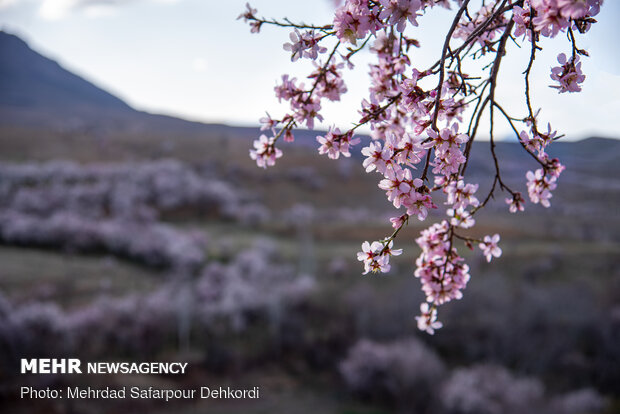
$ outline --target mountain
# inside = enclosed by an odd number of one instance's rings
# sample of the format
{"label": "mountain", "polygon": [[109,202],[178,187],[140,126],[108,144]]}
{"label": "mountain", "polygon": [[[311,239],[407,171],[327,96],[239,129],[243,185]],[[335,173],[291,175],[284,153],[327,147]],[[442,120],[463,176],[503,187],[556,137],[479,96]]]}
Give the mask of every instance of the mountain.
{"label": "mountain", "polygon": [[[224,133],[230,128],[224,125],[198,123],[163,115],[148,113],[134,109],[123,100],[64,68],[55,61],[42,55],[30,48],[28,44],[17,36],[0,30],[0,126],[12,126],[42,128],[60,131],[85,131],[105,134],[110,133],[144,131],[190,133]],[[256,135],[257,128],[241,128],[243,136]]]}
{"label": "mountain", "polygon": [[132,113],[136,111],[119,98],[94,85],[88,81],[66,70],[56,62],[39,54],[33,50],[21,39],[14,35],[0,31],[0,106],[34,110],[54,108],[66,111],[98,110]]}
{"label": "mountain", "polygon": [[[93,149],[87,138],[106,139],[121,136],[123,148],[154,147],[157,143],[166,148],[174,145],[180,148],[188,143],[192,149],[187,153],[202,152],[215,147],[208,144],[218,140],[217,149],[231,138],[244,141],[242,146],[245,158],[251,141],[260,134],[257,127],[249,128],[193,122],[164,115],[147,113],[133,108],[121,99],[66,69],[53,60],[42,55],[30,48],[26,42],[14,35],[0,31],[0,158],[25,157],[36,147],[43,158],[51,154],[55,156],[66,155],[73,149],[81,146],[98,155],[99,149]],[[618,171],[617,155],[620,151],[620,142],[615,140],[591,139],[579,143],[554,145],[551,154],[579,166],[586,171],[590,171],[592,166],[605,166],[611,170]],[[493,177],[494,167],[485,142],[476,142],[470,172],[481,177]],[[521,174],[522,163],[531,161],[515,143],[499,142],[497,153],[507,159],[506,169]],[[321,131],[296,130],[295,146],[309,147],[316,151],[316,137]],[[362,143],[354,149],[354,158],[360,159],[359,148],[371,138],[362,136]],[[198,150],[194,146],[197,138],[206,147]],[[48,150],[43,147],[41,137],[45,138]]]}

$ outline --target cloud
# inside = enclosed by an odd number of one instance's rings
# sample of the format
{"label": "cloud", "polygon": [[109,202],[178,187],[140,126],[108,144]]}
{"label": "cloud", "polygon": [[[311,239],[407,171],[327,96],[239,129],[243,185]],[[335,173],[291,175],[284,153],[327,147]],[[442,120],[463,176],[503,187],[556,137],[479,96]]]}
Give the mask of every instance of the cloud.
{"label": "cloud", "polygon": [[18,0],[0,0],[0,9],[6,8],[9,7],[18,2]]}
{"label": "cloud", "polygon": [[78,10],[83,11],[87,16],[96,17],[108,14],[111,12],[113,7],[133,1],[131,0],[123,1],[113,0],[46,0],[41,3],[38,12],[39,16],[47,20],[58,20],[63,18],[72,12]]}
{"label": "cloud", "polygon": [[192,66],[193,70],[200,73],[201,72],[205,72],[208,68],[208,64],[207,60],[201,57],[196,57],[198,58],[195,58],[192,64]]}
{"label": "cloud", "polygon": [[38,11],[39,15],[43,18],[47,20],[57,20],[63,18],[69,11],[74,5],[75,1],[73,0],[50,0],[46,1],[43,1]]}
{"label": "cloud", "polygon": [[[97,17],[111,15],[118,8],[133,3],[138,0],[40,0],[41,4],[38,10],[39,16],[47,20],[58,20],[65,17],[72,12],[79,11],[90,17]],[[179,2],[181,0],[142,0],[158,3],[163,3],[170,4]],[[5,3],[12,4],[22,0],[0,0],[0,7]]]}

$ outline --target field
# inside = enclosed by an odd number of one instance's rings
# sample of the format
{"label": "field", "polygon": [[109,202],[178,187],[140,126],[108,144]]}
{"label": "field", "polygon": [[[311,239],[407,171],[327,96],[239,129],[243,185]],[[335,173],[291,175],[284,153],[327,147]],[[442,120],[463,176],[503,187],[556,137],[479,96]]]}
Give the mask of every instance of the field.
{"label": "field", "polygon": [[[372,175],[363,174],[358,155],[343,165],[317,156],[311,145],[284,146],[285,156],[274,170],[258,170],[247,156],[253,131],[221,127],[206,135],[204,131],[108,133],[53,131],[7,126],[0,133],[0,398],[11,412],[88,413],[148,412],[163,413],[332,413],[336,414],[423,413],[620,413],[620,197],[617,160],[620,143],[599,139],[557,145],[560,158],[568,165],[548,210],[529,204],[521,215],[511,215],[500,197],[479,219],[475,235],[501,233],[502,257],[488,265],[480,253],[461,248],[473,275],[462,300],[450,303],[440,311],[444,327],[431,337],[416,330],[415,321],[422,295],[412,268],[419,252],[414,240],[427,223],[411,223],[398,240],[404,251],[387,275],[363,275],[355,256],[363,240],[375,240],[390,233],[391,208]],[[33,387],[122,386],[197,388],[203,386],[262,387],[260,400],[122,401],[21,401],[13,385],[30,381]],[[71,355],[86,361],[188,361],[188,376],[51,376],[24,379],[15,372],[20,357]],[[523,190],[525,169],[509,143],[499,147],[506,158],[506,177]],[[483,186],[488,184],[488,156],[480,156],[473,167]],[[484,142],[474,149],[484,154]]]}

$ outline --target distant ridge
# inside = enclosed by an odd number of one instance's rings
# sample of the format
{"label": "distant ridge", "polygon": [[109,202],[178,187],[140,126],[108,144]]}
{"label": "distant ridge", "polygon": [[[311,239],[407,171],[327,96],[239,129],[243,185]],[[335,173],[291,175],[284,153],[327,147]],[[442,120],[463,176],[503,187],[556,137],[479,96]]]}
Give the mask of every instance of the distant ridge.
{"label": "distant ridge", "polygon": [[136,111],[124,101],[65,69],[56,62],[39,54],[30,48],[26,42],[14,35],[0,31],[0,105],[34,110],[52,108],[77,111],[100,109],[131,113]]}
{"label": "distant ridge", "polygon": [[[39,128],[67,131],[84,131],[99,133],[134,132],[139,131],[165,133],[173,132],[206,134],[223,133],[231,128],[224,125],[194,122],[165,115],[152,114],[134,109],[123,100],[64,68],[55,61],[40,54],[34,50],[23,40],[17,36],[0,30],[0,125]],[[255,135],[259,128],[236,128],[246,136]]]}
{"label": "distant ridge", "polygon": [[[238,138],[250,142],[261,134],[258,127],[238,127],[219,124],[207,124],[164,115],[147,113],[133,108],[121,99],[64,68],[55,61],[36,52],[23,40],[17,36],[0,30],[0,126],[15,126],[72,133],[76,135],[107,135],[119,133],[142,133],[172,136],[184,136]],[[620,141],[601,138],[592,138],[575,145],[555,145],[553,151],[570,156],[587,159],[608,154],[612,161],[602,158],[603,162],[614,163],[620,147]],[[295,146],[306,146],[316,149],[316,135],[322,135],[321,131],[302,130],[295,130]],[[513,144],[499,143],[507,151],[523,152]],[[369,137],[363,137],[363,142],[368,142]],[[354,152],[359,152],[360,144]],[[482,142],[475,145],[487,145]]]}

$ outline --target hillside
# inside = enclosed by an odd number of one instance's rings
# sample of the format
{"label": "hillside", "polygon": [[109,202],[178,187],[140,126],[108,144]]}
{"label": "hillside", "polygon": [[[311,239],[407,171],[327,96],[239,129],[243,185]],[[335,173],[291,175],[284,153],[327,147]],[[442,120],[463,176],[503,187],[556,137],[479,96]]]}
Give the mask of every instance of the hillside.
{"label": "hillside", "polygon": [[56,62],[39,54],[33,50],[19,37],[0,31],[0,102],[2,121],[6,122],[12,120],[7,115],[14,115],[20,112],[27,112],[33,120],[44,113],[51,112],[58,114],[80,114],[84,116],[100,112],[118,114],[133,114],[137,112],[122,100],[98,87],[86,80],[66,70]]}
{"label": "hillside", "polygon": [[0,30],[0,127],[43,128],[57,131],[105,134],[123,132],[183,132],[217,133],[226,129],[224,125],[205,124],[157,114],[152,114],[134,109],[120,98],[106,91],[80,76],[69,71],[53,60],[35,51],[24,40],[14,35]]}

